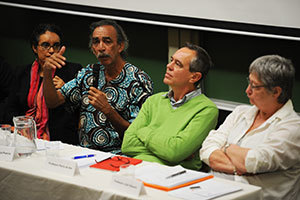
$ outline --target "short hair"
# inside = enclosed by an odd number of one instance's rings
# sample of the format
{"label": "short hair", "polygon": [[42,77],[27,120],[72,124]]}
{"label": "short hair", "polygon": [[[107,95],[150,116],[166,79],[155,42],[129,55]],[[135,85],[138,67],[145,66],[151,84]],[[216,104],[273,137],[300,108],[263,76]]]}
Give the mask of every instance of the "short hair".
{"label": "short hair", "polygon": [[40,41],[40,36],[46,32],[47,31],[55,33],[59,36],[60,40],[60,43],[63,44],[63,35],[61,30],[60,27],[54,24],[40,24],[36,26],[33,31],[30,38],[30,43],[31,47],[34,46],[36,48],[38,45],[39,39]]}
{"label": "short hair", "polygon": [[281,87],[282,91],[280,95],[277,99],[278,103],[286,103],[292,96],[292,90],[294,82],[295,76],[295,70],[291,60],[285,58],[278,55],[265,55],[267,56],[262,56],[254,60],[251,64],[249,68],[249,73],[256,73],[259,79],[268,90],[272,92],[272,89],[277,86]]}
{"label": "short hair", "polygon": [[196,54],[195,58],[192,59],[190,63],[189,70],[191,72],[201,72],[202,76],[200,80],[195,83],[196,88],[199,88],[200,86],[201,81],[205,79],[209,71],[209,70],[213,65],[210,55],[208,54],[206,50],[199,46],[194,44],[188,43],[187,43],[182,47],[185,47],[196,52]]}
{"label": "short hair", "polygon": [[127,50],[129,45],[129,41],[126,34],[125,33],[122,27],[113,20],[107,19],[95,22],[93,22],[90,26],[90,35],[89,46],[90,50],[92,47],[92,43],[93,33],[96,28],[102,26],[106,25],[110,25],[113,26],[116,31],[117,35],[117,43],[120,44],[123,42],[124,42],[124,48],[122,52],[120,54],[123,59],[125,59],[127,56]]}

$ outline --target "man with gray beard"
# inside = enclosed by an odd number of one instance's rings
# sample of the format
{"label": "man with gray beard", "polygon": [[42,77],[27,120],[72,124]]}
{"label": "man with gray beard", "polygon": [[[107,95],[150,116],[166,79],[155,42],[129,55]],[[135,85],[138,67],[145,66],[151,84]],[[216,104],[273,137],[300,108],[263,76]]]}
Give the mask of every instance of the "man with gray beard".
{"label": "man with gray beard", "polygon": [[57,90],[54,87],[51,74],[54,69],[64,67],[66,59],[63,55],[66,49],[64,46],[60,51],[47,58],[44,66],[44,94],[47,105],[50,109],[66,102],[66,109],[71,110],[80,106],[79,138],[80,146],[95,149],[107,152],[120,153],[120,149],[125,130],[136,117],[143,103],[153,92],[153,83],[150,77],[143,71],[131,64],[125,61],[128,44],[128,39],[121,26],[112,20],[101,20],[90,25],[90,38],[89,47],[99,62],[95,64],[90,64],[83,68],[74,79],[66,83],[61,89]]}

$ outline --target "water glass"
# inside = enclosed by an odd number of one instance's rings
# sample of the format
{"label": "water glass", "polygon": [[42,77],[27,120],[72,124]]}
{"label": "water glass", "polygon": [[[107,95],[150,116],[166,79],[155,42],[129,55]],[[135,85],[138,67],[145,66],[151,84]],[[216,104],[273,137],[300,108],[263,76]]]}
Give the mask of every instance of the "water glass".
{"label": "water glass", "polygon": [[131,178],[134,178],[135,176],[135,166],[131,164],[124,164],[120,166],[120,168],[119,175],[124,176]]}
{"label": "water glass", "polygon": [[14,126],[15,126],[14,130],[16,147],[16,152],[17,152],[19,156],[23,156],[28,157],[33,153],[36,151],[36,146],[35,142],[36,136],[36,126],[35,122],[32,117],[28,116],[19,116],[13,118]]}
{"label": "water glass", "polygon": [[7,146],[14,146],[14,136],[11,132],[11,125],[7,124],[0,124],[0,145]]}

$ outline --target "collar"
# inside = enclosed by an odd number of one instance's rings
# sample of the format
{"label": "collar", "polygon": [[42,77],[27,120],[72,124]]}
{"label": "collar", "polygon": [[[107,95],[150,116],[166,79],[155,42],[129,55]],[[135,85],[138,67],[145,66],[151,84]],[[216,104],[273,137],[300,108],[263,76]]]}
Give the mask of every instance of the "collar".
{"label": "collar", "polygon": [[[265,122],[270,123],[275,120],[277,120],[275,119],[281,120],[287,116],[291,113],[294,112],[293,105],[291,100],[289,100],[278,110]],[[252,122],[256,115],[258,111],[258,108],[256,106],[252,106],[249,110],[248,112],[244,113],[244,116],[243,116],[249,123]]]}
{"label": "collar", "polygon": [[168,93],[164,94],[163,95],[163,96],[170,99],[171,106],[175,109],[179,107],[190,100],[191,99],[202,94],[201,88],[199,88],[197,89],[192,91],[188,93],[181,99],[176,102],[174,98],[173,99],[174,94],[172,90],[171,89]]}

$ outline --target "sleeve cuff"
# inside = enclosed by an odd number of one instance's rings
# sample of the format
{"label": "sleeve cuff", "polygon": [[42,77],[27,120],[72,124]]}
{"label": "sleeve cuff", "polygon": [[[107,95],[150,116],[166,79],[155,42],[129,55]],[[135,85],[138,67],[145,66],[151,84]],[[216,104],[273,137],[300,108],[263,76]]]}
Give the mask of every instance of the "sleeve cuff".
{"label": "sleeve cuff", "polygon": [[65,99],[66,99],[65,89],[64,91],[63,88],[64,90],[64,86],[63,86],[59,89],[57,90],[60,91],[60,92]]}
{"label": "sleeve cuff", "polygon": [[255,173],[257,172],[256,167],[256,159],[255,152],[253,150],[249,150],[246,156],[245,163],[245,167],[248,173]]}
{"label": "sleeve cuff", "polygon": [[206,151],[201,151],[200,149],[200,159],[204,162],[209,165],[209,158],[212,152],[213,152],[218,149],[220,148],[217,147],[212,147],[208,149],[204,150]]}

